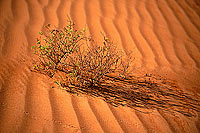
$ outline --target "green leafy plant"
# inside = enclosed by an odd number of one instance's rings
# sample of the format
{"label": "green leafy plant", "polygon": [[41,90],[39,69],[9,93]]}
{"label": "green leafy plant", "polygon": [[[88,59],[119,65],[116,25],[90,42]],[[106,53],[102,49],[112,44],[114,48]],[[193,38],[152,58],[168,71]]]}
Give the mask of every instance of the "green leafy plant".
{"label": "green leafy plant", "polygon": [[52,29],[50,25],[45,26],[45,32],[39,32],[40,36],[41,37],[37,39],[37,45],[35,45],[31,48],[35,51],[33,53],[37,55],[39,58],[39,63],[38,63],[34,65],[34,69],[44,74],[46,74],[51,77],[53,77],[55,73],[58,69],[60,65],[64,66],[64,64],[63,64],[68,58],[70,54],[74,53],[77,49],[82,43],[84,41],[87,39],[85,34],[86,30],[86,29],[81,30],[79,31],[74,29],[74,25],[71,20],[70,22],[69,20],[69,24],[61,30],[57,29]]}
{"label": "green leafy plant", "polygon": [[[106,76],[113,74],[124,76],[128,74],[128,70],[130,62],[130,58],[127,58],[127,63],[123,62],[123,55],[122,51],[118,50],[117,49],[113,42],[109,41],[111,40],[105,36],[103,36],[103,46],[98,46],[93,39],[86,36],[86,28],[79,31],[74,28],[74,23],[69,19],[69,24],[62,29],[51,29],[50,25],[45,26],[47,32],[39,32],[40,36],[41,35],[39,39],[37,39],[37,45],[33,46],[34,54],[38,55],[39,59],[39,63],[34,65],[34,70],[47,75],[50,77],[53,77],[55,73],[62,74],[62,78],[59,79],[62,86],[89,86],[91,87],[100,84]],[[83,43],[87,47],[81,50]]]}
{"label": "green leafy plant", "polygon": [[132,61],[131,54],[126,56],[122,51],[117,49],[116,45],[107,37],[103,35],[103,42],[99,46],[92,38],[87,36],[86,32],[87,28],[83,28],[82,30],[77,30],[74,23],[69,18],[67,26],[61,29],[53,28],[49,25],[45,26],[45,30],[43,32],[39,32],[40,37],[37,40],[37,44],[32,47],[34,53],[38,58],[37,62],[33,62],[33,67],[32,71],[38,72],[46,75],[54,79],[54,82],[67,91],[71,93],[81,94],[85,94],[96,97],[102,97],[107,102],[114,106],[123,105],[133,108],[154,109],[177,112],[181,113],[187,116],[193,116],[195,113],[200,111],[200,102],[198,99],[182,90],[175,84],[169,80],[146,75],[138,77],[133,75],[130,70]]}

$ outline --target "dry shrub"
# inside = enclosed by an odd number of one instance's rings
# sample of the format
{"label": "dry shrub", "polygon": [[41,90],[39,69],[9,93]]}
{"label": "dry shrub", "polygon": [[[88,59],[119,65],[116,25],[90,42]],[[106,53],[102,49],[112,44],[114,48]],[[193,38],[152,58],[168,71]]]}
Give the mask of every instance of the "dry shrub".
{"label": "dry shrub", "polygon": [[103,41],[102,45],[97,45],[95,41],[86,36],[86,28],[79,30],[76,29],[74,24],[69,18],[68,25],[62,29],[53,28],[49,25],[45,26],[46,32],[40,32],[40,37],[37,41],[37,45],[33,46],[34,54],[38,56],[38,61],[34,63],[34,68],[31,70],[50,76],[48,77],[54,78],[55,82],[62,88],[71,93],[81,94],[85,94],[96,97],[102,97],[107,102],[115,106],[123,105],[136,109],[140,108],[149,109],[155,109],[182,113],[187,116],[193,116],[200,111],[200,99],[184,92],[169,80],[162,78],[157,78],[154,76],[150,76],[136,77],[130,72],[131,56],[124,56],[123,52],[117,49],[116,45],[111,40],[105,36],[103,36]]}

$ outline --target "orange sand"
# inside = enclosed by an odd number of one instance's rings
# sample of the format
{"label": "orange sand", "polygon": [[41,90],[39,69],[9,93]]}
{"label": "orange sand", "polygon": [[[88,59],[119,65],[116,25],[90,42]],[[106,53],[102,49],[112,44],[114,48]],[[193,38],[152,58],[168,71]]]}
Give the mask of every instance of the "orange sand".
{"label": "orange sand", "polygon": [[200,117],[192,118],[188,118],[179,113],[171,114],[160,111],[155,111],[149,114],[145,114],[126,107],[120,107],[116,108],[99,99],[73,96],[63,91],[56,88],[51,88],[50,82],[45,76],[31,72],[28,68],[32,54],[30,50],[31,46],[35,44],[38,33],[44,25],[49,23],[61,28],[66,25],[68,15],[75,21],[77,28],[81,28],[85,26],[89,27],[89,32],[97,41],[101,40],[101,32],[106,34],[121,48],[126,52],[132,51],[135,58],[134,67],[134,72],[139,74],[148,73],[152,73],[166,77],[171,79],[177,81],[180,87],[190,92],[200,93],[200,2],[197,0],[1,0],[0,3],[0,133],[15,132],[23,132],[27,133],[34,132],[40,133],[63,132],[63,133],[72,132],[132,132],[139,133],[148,132],[167,133],[171,132],[186,133],[196,133],[200,132]]}

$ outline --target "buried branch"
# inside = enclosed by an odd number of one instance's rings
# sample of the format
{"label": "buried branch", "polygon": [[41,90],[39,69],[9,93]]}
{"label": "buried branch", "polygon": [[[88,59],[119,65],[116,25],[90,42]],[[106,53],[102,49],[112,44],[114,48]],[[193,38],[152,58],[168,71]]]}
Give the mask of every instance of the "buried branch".
{"label": "buried branch", "polygon": [[62,88],[64,88],[67,92],[80,94],[85,94],[96,97],[102,97],[107,102],[114,106],[127,106],[138,110],[141,109],[155,109],[167,111],[178,112],[187,116],[194,116],[196,112],[200,112],[200,100],[181,90],[174,84],[170,81],[165,79],[158,79],[154,76],[139,76],[141,77],[132,76],[130,69],[131,61],[131,55],[124,56],[123,52],[117,49],[113,42],[109,40],[110,39],[103,35],[103,42],[101,45],[97,45],[94,40],[86,36],[86,28],[78,31],[74,26],[74,24],[69,18],[68,25],[62,29],[51,29],[50,25],[46,26],[46,33],[40,32],[41,37],[37,40],[37,44],[33,46],[34,54],[38,57],[38,61],[34,63],[34,67],[32,71],[38,72],[46,75],[54,79],[57,84]]}

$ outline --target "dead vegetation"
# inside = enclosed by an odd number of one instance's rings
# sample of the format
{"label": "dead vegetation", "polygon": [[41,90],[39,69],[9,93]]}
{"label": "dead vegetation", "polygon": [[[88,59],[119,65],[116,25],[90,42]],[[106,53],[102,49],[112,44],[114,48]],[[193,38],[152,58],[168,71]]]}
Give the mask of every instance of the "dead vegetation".
{"label": "dead vegetation", "polygon": [[148,75],[137,77],[133,75],[130,70],[131,66],[130,65],[132,60],[130,55],[125,56],[122,51],[118,50],[116,46],[110,39],[103,35],[103,43],[98,46],[94,40],[86,36],[86,28],[79,30],[75,29],[73,22],[69,19],[67,26],[62,29],[53,28],[53,30],[49,24],[45,28],[45,32],[40,32],[40,38],[38,38],[37,43],[33,48],[34,53],[38,58],[38,60],[33,62],[34,66],[32,71],[38,72],[47,75],[52,78],[59,87],[63,88],[68,92],[78,94],[86,94],[95,97],[102,97],[107,102],[114,106],[127,106],[138,110],[145,109],[155,109],[167,111],[178,112],[187,116],[195,116],[196,112],[200,112],[200,102],[199,98],[187,93],[180,89],[171,81],[163,78],[158,78],[155,76],[148,76]]}

